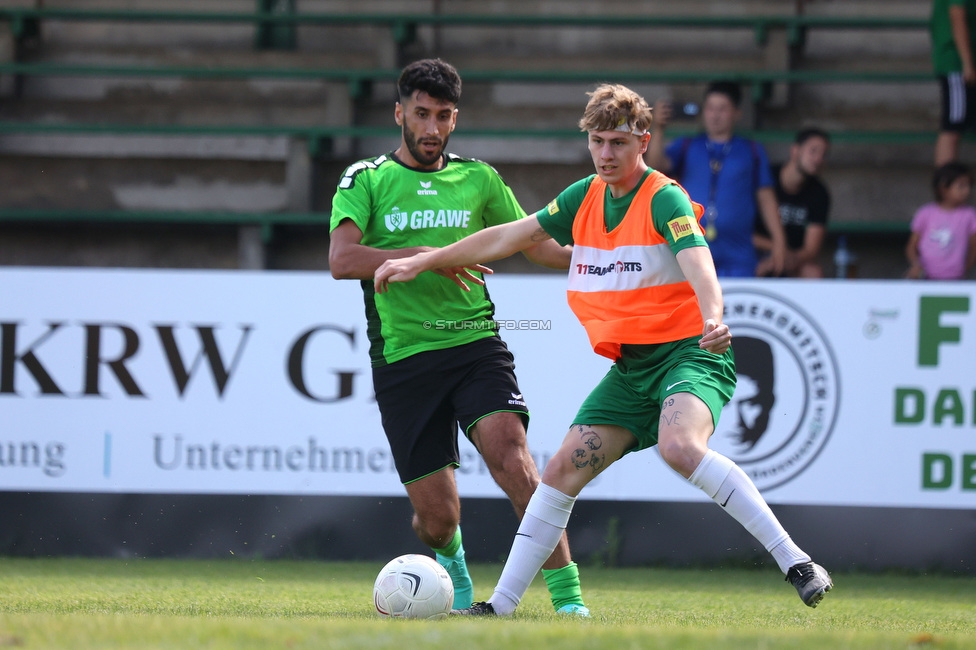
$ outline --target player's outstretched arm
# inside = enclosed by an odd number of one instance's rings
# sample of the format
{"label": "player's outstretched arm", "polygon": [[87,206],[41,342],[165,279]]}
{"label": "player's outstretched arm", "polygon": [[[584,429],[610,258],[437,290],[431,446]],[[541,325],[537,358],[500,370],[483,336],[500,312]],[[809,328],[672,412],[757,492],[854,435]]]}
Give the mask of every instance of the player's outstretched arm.
{"label": "player's outstretched arm", "polygon": [[710,251],[704,246],[696,246],[681,250],[676,255],[679,266],[695,292],[704,323],[703,334],[700,344],[701,348],[716,354],[723,354],[731,345],[731,334],[727,325],[722,322],[724,306],[721,287],[716,274]]}
{"label": "player's outstretched arm", "polygon": [[[473,268],[483,262],[487,262],[507,257],[518,251],[531,247],[538,243],[538,232],[541,228],[536,217],[532,216],[521,220],[495,226],[479,231],[443,248],[421,253],[405,258],[387,260],[377,268],[373,277],[375,290],[380,293],[385,292],[390,282],[405,282],[413,279],[423,271],[456,267]],[[463,288],[469,289],[462,281]]]}
{"label": "player's outstretched arm", "polygon": [[572,246],[560,246],[541,226],[536,233],[537,244],[522,251],[523,255],[530,261],[536,264],[547,268],[567,270],[571,262],[573,250]]}
{"label": "player's outstretched arm", "polygon": [[346,219],[334,228],[330,236],[329,257],[329,265],[332,276],[337,279],[371,279],[378,266],[388,259],[409,256],[431,248],[423,247],[415,247],[399,249],[380,249],[362,244],[363,232],[352,220]]}
{"label": "player's outstretched arm", "polygon": [[[329,253],[329,265],[332,276],[337,279],[372,279],[378,266],[387,260],[411,256],[424,251],[437,250],[433,247],[424,246],[395,249],[380,249],[361,244],[363,233],[353,221],[345,220],[331,233]],[[467,289],[466,281],[483,284],[482,280],[465,268],[437,269],[438,273],[447,277],[463,288]],[[475,264],[471,269],[484,273],[491,273],[490,269]]]}

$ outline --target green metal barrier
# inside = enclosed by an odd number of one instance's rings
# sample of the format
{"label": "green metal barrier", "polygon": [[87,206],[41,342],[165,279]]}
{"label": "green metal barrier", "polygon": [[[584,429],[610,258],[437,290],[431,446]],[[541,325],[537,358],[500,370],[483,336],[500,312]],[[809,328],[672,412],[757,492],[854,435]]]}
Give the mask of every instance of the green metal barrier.
{"label": "green metal barrier", "polygon": [[[180,125],[97,123],[56,123],[0,121],[0,134],[67,135],[123,135],[263,137],[285,136],[316,140],[344,137],[362,138],[369,137],[400,138],[400,129],[396,127],[311,125],[307,126],[285,125]],[[871,144],[931,144],[937,135],[936,131],[893,131],[839,130],[831,132],[831,143],[852,145]],[[463,128],[454,133],[456,137],[567,139],[579,139],[583,137],[579,129]],[[766,143],[791,143],[796,134],[794,130],[738,130],[738,134]],[[668,129],[669,137],[678,137],[698,133],[697,127],[682,128],[677,126]]]}
{"label": "green metal barrier", "polygon": [[[760,100],[772,84],[856,83],[909,84],[934,83],[934,74],[926,71],[747,70],[717,71],[681,70],[677,71],[645,70],[596,71],[570,70],[462,69],[461,73],[466,83],[492,83],[501,82],[534,84],[583,83],[594,84],[611,80],[617,83],[705,83],[715,80],[734,81],[750,88],[754,100]],[[346,83],[350,98],[356,100],[367,97],[375,82],[394,82],[401,72],[397,69],[363,68],[193,66],[158,65],[154,66],[104,65],[88,65],[64,63],[36,63],[0,62],[0,73],[29,76],[89,76],[146,78],[157,77],[234,80],[260,78],[342,82]]]}
{"label": "green metal barrier", "polygon": [[928,18],[819,16],[787,14],[762,15],[695,16],[691,15],[644,15],[630,13],[626,15],[548,15],[435,13],[431,14],[353,13],[210,12],[50,8],[14,8],[0,8],[0,20],[10,21],[15,36],[21,36],[29,24],[45,20],[162,23],[252,23],[260,29],[273,25],[379,25],[391,28],[395,42],[401,45],[412,41],[418,25],[439,26],[474,26],[536,29],[548,27],[601,28],[632,28],[752,29],[758,44],[764,43],[771,29],[787,29],[790,45],[800,45],[809,29],[916,30],[928,28]]}
{"label": "green metal barrier", "polygon": [[239,225],[328,225],[330,213],[296,213],[288,212],[276,213],[205,211],[135,210],[109,209],[105,210],[46,208],[0,208],[0,222],[37,222],[46,221],[92,223],[155,223],[178,224]]}
{"label": "green metal barrier", "polygon": [[[715,80],[729,80],[751,85],[769,83],[929,83],[934,81],[934,74],[928,71],[743,70],[721,71],[680,70],[676,71],[658,70],[570,70],[460,69],[465,82],[562,83],[582,83],[612,80],[623,83],[705,82]],[[396,80],[400,71],[396,69],[294,67],[138,65],[99,65],[44,62],[40,63],[0,62],[0,73],[34,76],[178,77],[220,79],[266,78],[356,82]]]}
{"label": "green metal barrier", "polygon": [[115,224],[215,225],[238,226],[260,226],[262,241],[266,244],[272,242],[274,226],[289,225],[329,227],[330,213],[251,212],[144,210],[107,209],[103,210],[87,209],[76,210],[63,208],[0,208],[0,224],[8,223]]}

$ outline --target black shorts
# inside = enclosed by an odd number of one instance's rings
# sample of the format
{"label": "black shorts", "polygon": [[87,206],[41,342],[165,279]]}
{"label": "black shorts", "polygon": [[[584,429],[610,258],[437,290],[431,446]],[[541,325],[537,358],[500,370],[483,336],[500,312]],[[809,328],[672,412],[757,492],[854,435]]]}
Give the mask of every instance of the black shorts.
{"label": "black shorts", "polygon": [[529,415],[514,373],[514,357],[500,338],[493,336],[454,348],[423,352],[385,366],[372,369],[374,389],[384,428],[401,482],[407,484],[450,466],[459,467],[458,427],[468,435],[470,427],[486,415],[498,412],[512,412],[520,414],[526,427]]}
{"label": "black shorts", "polygon": [[939,77],[941,96],[941,110],[940,129],[944,131],[959,132],[976,129],[976,86],[966,85],[961,73],[951,73]]}

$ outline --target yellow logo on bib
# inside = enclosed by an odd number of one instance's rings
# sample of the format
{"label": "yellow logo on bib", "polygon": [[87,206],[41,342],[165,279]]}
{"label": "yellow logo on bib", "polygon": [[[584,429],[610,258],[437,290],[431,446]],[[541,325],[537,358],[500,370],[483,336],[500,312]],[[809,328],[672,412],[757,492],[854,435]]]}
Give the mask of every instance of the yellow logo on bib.
{"label": "yellow logo on bib", "polygon": [[668,222],[668,226],[671,232],[673,238],[676,242],[683,237],[691,235],[702,234],[698,222],[692,216],[683,216],[674,219]]}
{"label": "yellow logo on bib", "polygon": [[553,215],[559,212],[557,201],[555,199],[548,204],[547,208],[549,215]]}

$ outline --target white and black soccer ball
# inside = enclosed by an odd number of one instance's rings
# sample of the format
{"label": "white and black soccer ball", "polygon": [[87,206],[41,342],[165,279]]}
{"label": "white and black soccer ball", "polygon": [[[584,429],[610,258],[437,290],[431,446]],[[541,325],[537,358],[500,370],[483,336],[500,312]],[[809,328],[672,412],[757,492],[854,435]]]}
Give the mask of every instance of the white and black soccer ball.
{"label": "white and black soccer ball", "polygon": [[435,620],[447,617],[452,607],[454,596],[454,589],[452,581],[445,568],[428,556],[416,554],[406,554],[393,559],[381,569],[374,583],[373,598],[376,611],[381,617],[406,618]]}

